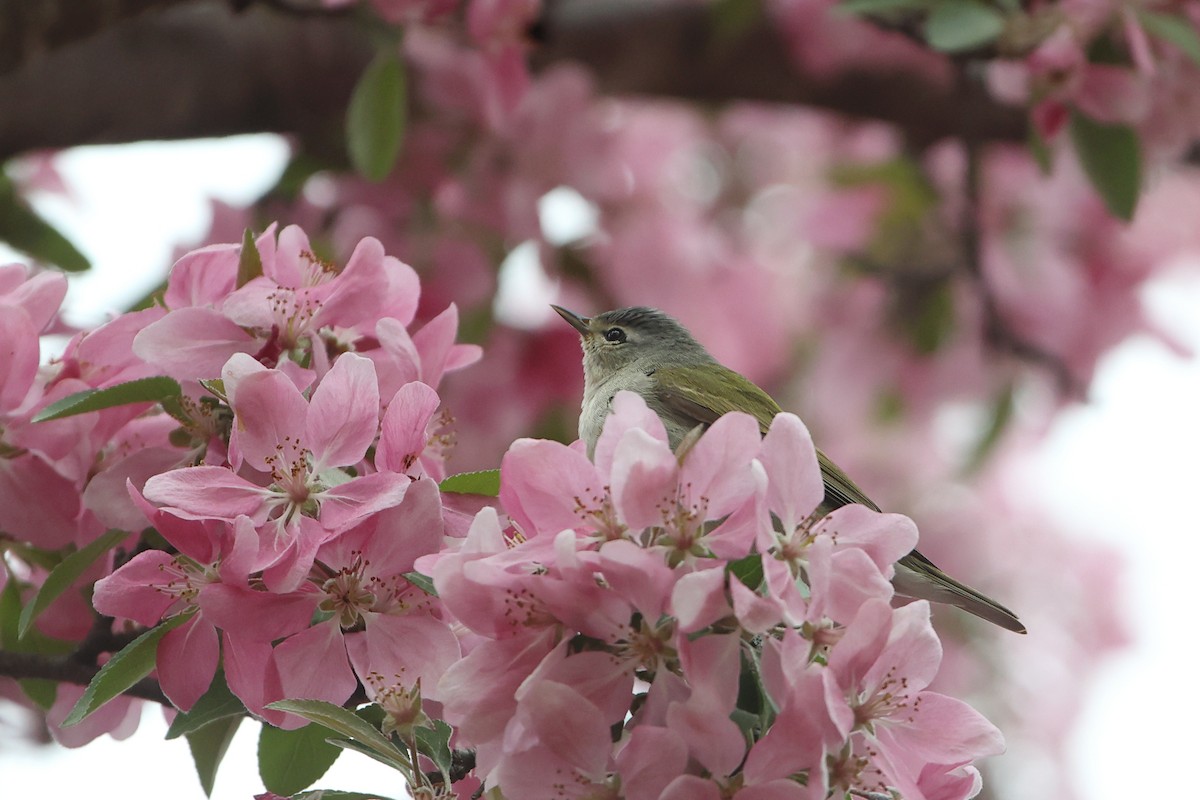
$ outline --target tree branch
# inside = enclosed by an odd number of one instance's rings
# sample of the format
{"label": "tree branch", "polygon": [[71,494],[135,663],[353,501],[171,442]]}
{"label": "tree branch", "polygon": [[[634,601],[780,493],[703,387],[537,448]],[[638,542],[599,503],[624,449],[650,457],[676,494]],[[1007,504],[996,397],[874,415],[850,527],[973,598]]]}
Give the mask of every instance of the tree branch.
{"label": "tree branch", "polygon": [[0,75],[7,73],[24,63],[67,44],[86,38],[103,29],[152,9],[177,5],[188,0],[89,0],[81,3],[76,0],[0,0]]}
{"label": "tree branch", "polygon": [[[61,34],[15,30],[10,36],[41,41],[41,58],[13,57],[21,66],[0,78],[0,161],[24,151],[77,145],[267,132],[294,133],[306,141],[339,141],[342,118],[351,90],[373,52],[367,30],[344,15],[299,15],[274,11],[260,1],[241,14],[218,0],[104,0],[110,16],[82,15],[80,3],[61,0]],[[721,35],[704,5],[632,2],[628,0],[550,0],[533,60],[535,70],[568,60],[590,66],[601,91],[613,94],[655,95],[716,104],[738,100],[801,104],[854,116],[894,123],[916,147],[947,137],[1016,141],[1025,134],[1025,112],[994,102],[978,82],[963,77],[947,86],[899,71],[852,71],[831,75],[800,74],[769,22],[761,19],[736,36]],[[37,6],[20,0],[0,0],[15,25],[29,16],[10,9]],[[84,18],[68,21],[69,8]],[[133,17],[134,10],[159,9]]]}
{"label": "tree branch", "polygon": [[[87,686],[100,669],[81,662],[70,656],[60,656],[54,657],[0,650],[0,675],[17,679],[31,678],[44,679]],[[157,681],[148,678],[140,681],[128,689],[124,694],[170,706]]]}
{"label": "tree branch", "polygon": [[366,30],[349,19],[294,17],[255,7],[237,16],[222,3],[190,1],[109,27],[89,38],[34,61],[0,79],[0,161],[27,150],[158,139],[179,139],[261,132],[295,133],[311,143],[340,138],[341,120],[353,86],[373,53]]}
{"label": "tree branch", "polygon": [[986,140],[1023,141],[1026,135],[1026,111],[994,101],[980,82],[959,71],[957,80],[944,85],[903,70],[864,69],[817,75],[800,73],[770,21],[762,17],[738,35],[723,34],[715,23],[711,8],[702,4],[647,3],[642,0],[558,0],[549,4],[544,26],[544,43],[533,59],[534,67],[544,67],[558,61],[576,61],[589,66],[604,93],[661,95],[702,102],[721,103],[739,99],[805,105],[853,116],[893,123],[903,131],[911,144],[919,148],[946,137]]}

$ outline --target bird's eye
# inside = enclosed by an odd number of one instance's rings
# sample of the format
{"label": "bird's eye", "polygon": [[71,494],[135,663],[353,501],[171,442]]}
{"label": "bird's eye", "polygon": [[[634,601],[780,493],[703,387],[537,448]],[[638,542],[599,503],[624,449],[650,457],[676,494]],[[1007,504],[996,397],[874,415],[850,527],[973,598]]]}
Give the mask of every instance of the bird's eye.
{"label": "bird's eye", "polygon": [[613,327],[604,332],[604,336],[605,340],[612,343],[622,343],[626,341],[626,334],[620,327]]}

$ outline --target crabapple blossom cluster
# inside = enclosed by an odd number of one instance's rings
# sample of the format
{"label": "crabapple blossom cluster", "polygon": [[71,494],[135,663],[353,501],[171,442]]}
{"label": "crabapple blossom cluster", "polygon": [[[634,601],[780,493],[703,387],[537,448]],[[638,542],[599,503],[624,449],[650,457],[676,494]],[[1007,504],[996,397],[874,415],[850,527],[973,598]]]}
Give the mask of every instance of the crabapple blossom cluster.
{"label": "crabapple blossom cluster", "polygon": [[[105,732],[121,737],[136,727],[139,700],[120,692],[93,699],[145,636],[157,636],[151,661],[163,701],[184,715],[209,713],[207,694],[228,687],[241,710],[287,732],[308,724],[312,708],[374,707],[374,734],[355,741],[404,745],[401,764],[413,789],[466,798],[483,786],[505,797],[824,798],[831,792],[894,792],[905,798],[966,798],[980,789],[974,760],[1003,750],[1000,732],[964,702],[928,689],[942,656],[926,603],[892,607],[891,564],[915,546],[917,530],[906,517],[850,506],[821,517],[822,479],[809,433],[796,416],[780,414],[764,438],[750,416],[730,414],[674,453],[658,418],[633,394],[618,395],[592,462],[576,444],[521,438],[502,459],[500,500],[470,516],[451,507],[439,490],[450,440],[435,387],[445,371],[470,364],[479,349],[456,343],[453,307],[409,335],[419,287],[412,270],[366,238],[342,268],[316,256],[300,228],[272,229],[242,245],[204,247],[177,262],[159,305],[73,337],[60,359],[38,368],[38,336],[51,327],[64,287],[61,278],[4,267],[4,326],[10,342],[0,395],[4,416],[4,597],[32,625],[15,641],[35,656],[69,645],[113,654],[86,691],[63,682],[48,694],[3,678],[4,696],[42,705],[57,739],[77,746]],[[449,747],[474,753],[473,769],[436,776]],[[117,402],[118,393],[152,385],[169,387],[158,401]],[[446,731],[442,750],[415,736],[416,729]],[[64,403],[90,402],[86,413],[57,413]],[[73,574],[70,564],[89,552],[95,560]],[[21,514],[35,497],[46,513]],[[325,704],[280,708],[279,701]]]}
{"label": "crabapple blossom cluster", "polygon": [[[457,320],[453,305],[409,335],[420,289],[415,272],[366,238],[342,268],[317,257],[301,229],[271,227],[254,242],[205,248],[182,257],[172,272],[159,307],[129,313],[71,339],[61,358],[39,369],[39,332],[49,329],[65,290],[63,277],[6,266],[3,324],[7,335],[0,476],[7,587],[17,607],[31,596],[56,561],[45,554],[72,546],[85,547],[108,529],[128,532],[116,570],[105,576],[98,563],[81,577],[81,586],[96,582],[93,600],[98,611],[150,627],[163,618],[187,616],[186,623],[163,637],[157,663],[162,690],[178,709],[188,710],[208,687],[221,659],[230,684],[252,711],[284,696],[308,696],[295,682],[318,681],[329,698],[343,702],[356,685],[347,660],[350,649],[365,679],[374,658],[383,672],[382,641],[402,628],[420,629],[431,604],[397,576],[440,542],[442,513],[434,481],[444,475],[443,455],[452,442],[435,388],[442,374],[475,361],[479,348],[455,343]],[[33,421],[38,411],[70,395],[138,385],[137,380],[165,374],[178,381],[160,403],[128,402],[48,421]],[[79,642],[92,630],[91,614],[76,591],[65,592],[39,616],[32,635]],[[135,718],[128,698],[119,698],[78,728],[52,728],[66,743],[77,744]],[[361,636],[359,646],[344,641],[337,626],[308,627],[319,606]],[[62,720],[80,694],[65,684],[51,701],[50,722]],[[407,620],[389,617],[365,632],[365,616],[397,609],[427,609]],[[296,659],[314,658],[314,648],[345,669],[299,668]],[[138,535],[149,527],[165,540],[153,547]],[[445,660],[446,651],[431,646],[425,655]],[[400,539],[394,531],[409,526],[413,532]]]}
{"label": "crabapple blossom cluster", "polygon": [[[847,792],[896,792],[904,798],[973,796],[980,784],[971,760],[1003,750],[996,728],[963,702],[927,690],[942,655],[924,602],[892,608],[891,564],[914,546],[917,532],[909,519],[850,506],[821,518],[816,511],[825,493],[815,452],[804,425],[790,413],[778,416],[764,439],[749,415],[727,414],[693,445],[672,454],[661,422],[635,393],[620,393],[590,462],[580,446],[525,438],[514,443],[503,460],[501,500],[512,521],[506,527],[491,509],[479,513],[461,545],[416,562],[431,573],[444,607],[475,636],[469,654],[449,669],[439,686],[446,719],[474,749],[479,773],[507,797],[744,798],[822,798]],[[556,793],[548,794],[544,776],[555,775]]]}

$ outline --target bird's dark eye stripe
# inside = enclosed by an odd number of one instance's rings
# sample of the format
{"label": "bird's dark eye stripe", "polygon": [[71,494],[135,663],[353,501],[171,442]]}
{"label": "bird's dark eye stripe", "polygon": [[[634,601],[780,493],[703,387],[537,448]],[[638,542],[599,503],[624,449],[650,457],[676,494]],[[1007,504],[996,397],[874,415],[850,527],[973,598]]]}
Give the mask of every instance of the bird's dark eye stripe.
{"label": "bird's dark eye stripe", "polygon": [[607,342],[618,343],[626,341],[626,334],[620,327],[614,327],[605,331],[604,336]]}

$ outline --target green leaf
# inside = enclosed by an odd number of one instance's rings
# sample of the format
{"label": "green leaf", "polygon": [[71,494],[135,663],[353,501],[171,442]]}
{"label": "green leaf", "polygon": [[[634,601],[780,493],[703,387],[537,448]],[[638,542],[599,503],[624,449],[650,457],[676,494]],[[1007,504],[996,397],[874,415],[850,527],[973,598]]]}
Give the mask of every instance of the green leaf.
{"label": "green leaf", "polygon": [[1144,29],[1154,36],[1170,43],[1180,50],[1197,64],[1200,65],[1200,35],[1190,21],[1178,16],[1146,11],[1138,11],[1137,16]]}
{"label": "green leaf", "polygon": [[38,615],[68,588],[102,555],[129,536],[128,532],[117,530],[110,530],[81,549],[69,555],[49,573],[39,589],[22,610],[19,620],[17,634],[19,638],[23,638]]}
{"label": "green leaf", "polygon": [[947,281],[930,287],[917,296],[913,298],[915,308],[909,309],[901,319],[901,323],[909,337],[910,342],[918,353],[925,355],[933,354],[946,342],[954,330],[955,315],[953,291],[950,283]]}
{"label": "green leaf", "polygon": [[[73,650],[75,645],[42,636],[35,631],[24,641],[17,640],[18,619],[21,613],[20,582],[10,573],[0,593],[0,650],[12,652],[26,652],[52,654],[64,654]],[[18,681],[23,692],[40,708],[48,710],[56,698],[57,683],[51,680],[30,678]],[[0,569],[4,569],[4,560],[0,554]]]}
{"label": "green leaf", "polygon": [[167,285],[166,281],[164,280],[143,294],[136,300],[131,303],[126,307],[126,311],[130,312],[148,309],[160,304],[165,292]]}
{"label": "green leaf", "polygon": [[353,712],[328,702],[316,700],[282,700],[269,704],[267,708],[293,713],[324,726],[365,746],[388,761],[383,762],[402,770],[409,769],[408,760],[397,747],[374,726],[360,718]]}
{"label": "green leaf", "polygon": [[213,395],[222,401],[227,401],[223,381],[223,379],[218,378],[214,379],[200,379],[198,382]]}
{"label": "green leaf", "polygon": [[380,50],[359,79],[348,106],[346,122],[347,147],[351,162],[357,172],[372,181],[380,181],[389,174],[399,154],[403,140],[407,109],[404,65],[394,50],[389,48]]}
{"label": "green leaf", "polygon": [[1044,178],[1052,175],[1054,154],[1048,144],[1035,125],[1027,125],[1028,129],[1027,147]]}
{"label": "green leaf", "polygon": [[480,495],[494,497],[498,496],[500,489],[500,473],[498,469],[461,473],[447,477],[438,484],[441,492]]}
{"label": "green leaf", "polygon": [[286,166],[275,185],[267,193],[267,197],[278,198],[290,203],[295,201],[300,195],[308,181],[315,174],[323,170],[334,168],[335,165],[307,151],[302,151],[295,154]]}
{"label": "green leaf", "polygon": [[854,15],[868,15],[903,10],[927,8],[932,0],[844,0],[833,7],[834,11]]}
{"label": "green leaf", "polygon": [[48,679],[31,679],[20,679],[18,682],[23,692],[40,708],[44,711],[48,711],[53,705],[56,699],[58,683]]}
{"label": "green leaf", "polygon": [[50,550],[34,547],[25,543],[10,540],[3,543],[3,549],[8,551],[27,563],[49,571],[58,565],[66,555],[60,550]]}
{"label": "green leaf", "polygon": [[406,764],[402,764],[391,758],[386,757],[368,746],[352,740],[333,738],[326,740],[331,744],[345,750],[349,750],[368,757],[390,768],[397,770],[406,776],[410,776],[410,769]]}
{"label": "green leaf", "polygon": [[761,556],[752,554],[730,563],[728,567],[729,572],[748,588],[757,591],[762,584],[764,577],[762,566]]}
{"label": "green leaf", "polygon": [[752,29],[762,19],[764,12],[762,0],[719,0],[711,6],[710,12],[715,38],[726,40],[735,40],[740,38]]}
{"label": "green leaf", "polygon": [[85,256],[67,239],[31,208],[25,200],[19,196],[13,181],[0,169],[0,241],[6,242],[13,248],[27,254],[38,261],[55,265],[67,272],[81,272],[90,269],[90,264]]}
{"label": "green leaf", "polygon": [[1098,122],[1074,110],[1070,120],[1071,137],[1083,169],[1113,215],[1127,221],[1131,220],[1135,211],[1141,183],[1141,162],[1139,141],[1135,131],[1126,125],[1111,125]]}
{"label": "green leaf", "polygon": [[211,796],[218,768],[243,718],[239,717],[227,717],[199,729],[188,732],[186,736],[200,782],[206,796]]}
{"label": "green leaf", "polygon": [[403,573],[403,577],[415,586],[416,586],[426,593],[434,597],[438,596],[436,589],[430,577],[417,572]]}
{"label": "green leaf", "polygon": [[188,621],[192,614],[181,614],[145,632],[111,658],[97,673],[62,724],[63,728],[76,725],[96,710],[128,689],[151,672],[155,666],[157,644],[166,633]]}
{"label": "green leaf", "polygon": [[172,722],[165,737],[169,740],[188,734],[207,726],[216,721],[233,716],[244,716],[247,712],[242,702],[228,688],[223,671],[219,669],[214,676],[209,688],[188,712],[178,714]]}
{"label": "green leaf", "polygon": [[1015,407],[1015,395],[1014,388],[1009,384],[995,399],[987,428],[974,448],[964,468],[964,473],[969,475],[977,471],[984,463],[996,446],[1011,420]]}
{"label": "green leaf", "polygon": [[294,730],[283,730],[264,724],[260,735],[258,750],[259,773],[267,790],[282,795],[290,795],[305,789],[321,777],[341,754],[342,750],[326,741],[328,732],[324,726],[317,724]]}
{"label": "green leaf", "polygon": [[932,48],[945,52],[958,52],[976,48],[995,40],[1005,28],[1005,16],[995,9],[974,0],[948,0],[936,6],[925,22],[924,29],[925,38]]}
{"label": "green leaf", "polygon": [[452,766],[452,754],[449,741],[453,733],[453,728],[442,720],[433,720],[433,728],[419,727],[413,729],[419,752],[430,758],[441,773],[449,780]]}
{"label": "green leaf", "polygon": [[257,249],[253,232],[248,227],[244,232],[243,240],[240,252],[236,281],[236,287],[241,288],[254,279],[263,275],[263,266],[260,253]]}
{"label": "green leaf", "polygon": [[170,397],[180,396],[182,390],[178,382],[164,375],[139,379],[96,390],[87,390],[70,395],[44,408],[33,417],[34,422],[47,421],[123,405],[146,402],[158,402]]}
{"label": "green leaf", "polygon": [[[21,605],[20,590],[16,579],[10,572],[7,580],[0,593],[0,649],[13,650],[18,640],[17,629],[18,619],[21,612]],[[4,568],[5,564],[3,558],[0,558],[0,569]]]}

